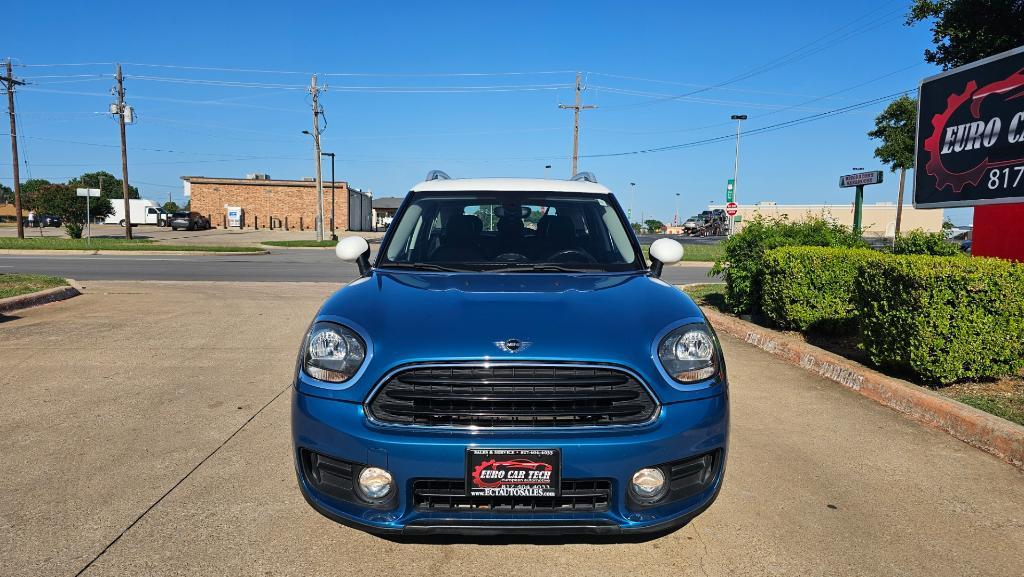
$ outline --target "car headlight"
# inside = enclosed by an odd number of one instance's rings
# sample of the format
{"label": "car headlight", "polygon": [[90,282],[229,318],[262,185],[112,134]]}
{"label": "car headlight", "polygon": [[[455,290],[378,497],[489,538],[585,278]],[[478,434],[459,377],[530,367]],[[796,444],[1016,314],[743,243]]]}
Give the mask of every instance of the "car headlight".
{"label": "car headlight", "polygon": [[718,372],[718,356],[714,339],[708,330],[704,325],[687,325],[677,328],[666,335],[659,345],[658,356],[666,371],[677,381],[684,383],[690,383],[710,378]]}
{"label": "car headlight", "polygon": [[358,334],[344,326],[328,322],[317,322],[310,328],[304,343],[304,370],[310,376],[319,380],[331,382],[344,382],[353,376],[359,368],[365,357],[365,344]]}

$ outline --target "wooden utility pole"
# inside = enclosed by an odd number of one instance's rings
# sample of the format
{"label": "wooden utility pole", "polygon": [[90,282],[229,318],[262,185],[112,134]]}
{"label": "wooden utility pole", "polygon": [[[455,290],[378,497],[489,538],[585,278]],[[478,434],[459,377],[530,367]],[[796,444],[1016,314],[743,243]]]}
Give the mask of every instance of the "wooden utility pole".
{"label": "wooden utility pole", "polygon": [[572,162],[572,176],[577,175],[577,170],[579,150],[579,135],[580,111],[587,109],[597,109],[596,105],[581,105],[581,74],[577,72],[575,87],[575,100],[573,105],[566,105],[560,104],[558,108],[565,109],[572,109],[574,113],[573,147]]}
{"label": "wooden utility pole", "polygon": [[16,134],[16,122],[14,93],[16,85],[25,85],[24,81],[17,80],[13,77],[12,62],[8,59],[6,65],[6,76],[0,77],[7,85],[10,125],[10,133],[12,153],[13,185],[17,235],[19,239],[24,239],[24,229],[22,218],[21,195],[18,152]]}
{"label": "wooden utility pole", "polygon": [[324,212],[323,208],[324,202],[322,179],[321,177],[322,173],[319,120],[320,111],[318,99],[318,95],[322,88],[317,87],[317,76],[313,74],[311,80],[310,92],[312,96],[313,120],[313,131],[316,178],[316,195],[317,199],[316,224],[316,240],[320,241],[324,241]]}
{"label": "wooden utility pole", "polygon": [[119,121],[121,149],[122,171],[122,183],[124,206],[125,236],[128,241],[133,239],[129,197],[128,171],[126,145],[125,114],[123,79],[121,65],[117,63],[116,68],[117,96],[118,100],[117,107],[117,114]]}

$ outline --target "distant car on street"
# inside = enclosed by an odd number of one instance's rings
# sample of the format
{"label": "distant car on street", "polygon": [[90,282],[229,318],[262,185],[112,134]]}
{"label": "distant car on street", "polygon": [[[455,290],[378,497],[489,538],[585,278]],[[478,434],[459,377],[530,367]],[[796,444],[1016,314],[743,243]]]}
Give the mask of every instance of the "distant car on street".
{"label": "distant car on street", "polygon": [[39,215],[30,221],[26,220],[27,226],[40,228],[49,227],[58,228],[62,226],[62,221],[59,217],[52,215]]}
{"label": "distant car on street", "polygon": [[175,231],[182,229],[191,231],[196,230],[205,230],[210,228],[210,223],[204,216],[197,212],[182,212],[174,212],[169,219],[169,226]]}

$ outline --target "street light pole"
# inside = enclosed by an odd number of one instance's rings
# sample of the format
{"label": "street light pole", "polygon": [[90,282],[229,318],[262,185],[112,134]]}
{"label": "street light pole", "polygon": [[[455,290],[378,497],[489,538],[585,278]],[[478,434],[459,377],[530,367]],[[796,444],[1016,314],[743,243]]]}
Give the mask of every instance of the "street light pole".
{"label": "street light pole", "polygon": [[628,213],[628,219],[632,226],[632,212],[635,200],[635,190],[636,182],[630,182],[631,190],[631,195],[629,208]]}
{"label": "street light pole", "polygon": [[673,225],[677,225],[679,218],[679,201],[680,193],[676,193],[675,213],[673,221]]}
{"label": "street light pole", "polygon": [[[736,191],[738,187],[739,156],[740,150],[741,126],[742,121],[747,119],[748,115],[732,115],[730,118],[737,121],[735,148],[734,168],[733,189],[733,202],[737,202]],[[729,222],[729,234],[732,234],[734,227],[734,218],[730,217]]]}

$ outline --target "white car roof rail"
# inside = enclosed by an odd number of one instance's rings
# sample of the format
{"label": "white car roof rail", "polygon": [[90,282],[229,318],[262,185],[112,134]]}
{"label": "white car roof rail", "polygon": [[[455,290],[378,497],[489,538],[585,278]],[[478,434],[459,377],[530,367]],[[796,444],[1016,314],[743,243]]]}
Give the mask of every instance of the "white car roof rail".
{"label": "white car roof rail", "polygon": [[587,182],[596,183],[598,182],[594,174],[588,171],[583,171],[585,172],[580,172],[572,176],[570,180],[573,181],[580,181]]}

